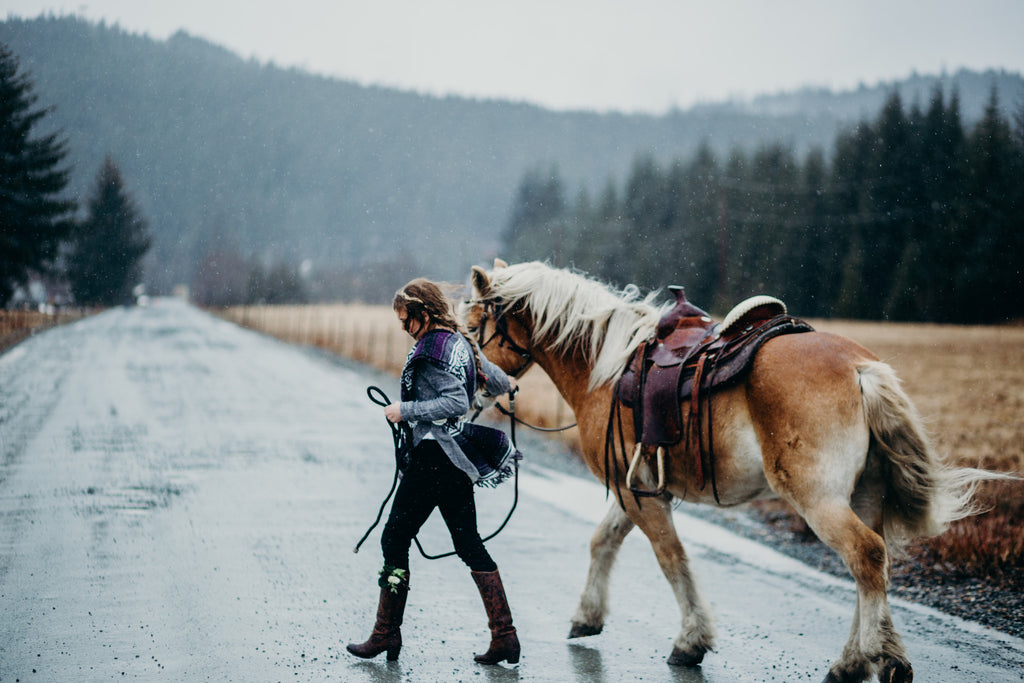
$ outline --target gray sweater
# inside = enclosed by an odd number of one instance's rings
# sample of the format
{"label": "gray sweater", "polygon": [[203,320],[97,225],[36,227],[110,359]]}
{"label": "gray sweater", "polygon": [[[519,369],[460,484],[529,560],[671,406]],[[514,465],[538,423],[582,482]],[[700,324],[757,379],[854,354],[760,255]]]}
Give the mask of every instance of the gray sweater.
{"label": "gray sweater", "polygon": [[[477,470],[445,429],[435,425],[435,420],[439,426],[451,418],[462,418],[470,411],[471,397],[467,396],[465,385],[462,380],[434,363],[421,362],[417,368],[413,382],[413,400],[400,402],[401,417],[412,426],[414,447],[429,434],[433,436],[455,466],[461,470],[475,483],[479,477]],[[480,358],[483,373],[487,379],[483,389],[490,395],[497,396],[508,392],[511,387],[508,376],[499,367],[492,363],[481,354]],[[459,341],[469,347],[469,342],[459,334]]]}

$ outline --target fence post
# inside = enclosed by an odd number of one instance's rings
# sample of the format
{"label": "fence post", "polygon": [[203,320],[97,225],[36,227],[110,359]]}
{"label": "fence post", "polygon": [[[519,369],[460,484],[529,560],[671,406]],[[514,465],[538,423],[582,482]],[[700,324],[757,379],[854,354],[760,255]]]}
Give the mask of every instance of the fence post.
{"label": "fence post", "polygon": [[366,359],[369,364],[373,364],[373,352],[375,336],[375,329],[372,320],[368,322],[368,327],[366,351]]}

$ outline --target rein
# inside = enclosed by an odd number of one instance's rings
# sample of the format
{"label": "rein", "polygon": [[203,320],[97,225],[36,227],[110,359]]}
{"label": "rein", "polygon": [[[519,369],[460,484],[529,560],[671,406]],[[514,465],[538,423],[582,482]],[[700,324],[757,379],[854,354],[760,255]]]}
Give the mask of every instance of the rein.
{"label": "rein", "polygon": [[510,411],[505,408],[499,403],[495,401],[494,405],[501,413],[509,417],[513,424],[518,423],[526,427],[535,431],[549,433],[562,432],[577,426],[575,422],[564,426],[552,428],[548,428],[532,425],[515,416],[514,409]]}
{"label": "rein", "polygon": [[[395,449],[395,472],[390,489],[380,506],[376,518],[354,547],[353,553],[358,553],[361,546],[375,528],[379,525],[384,509],[396,490],[400,474],[402,454],[406,449],[411,449],[411,431],[405,423],[396,424],[386,420],[392,432]],[[519,493],[518,484],[519,465],[517,459],[512,458],[514,470],[514,495],[511,507],[505,518],[495,531],[481,540],[485,542],[495,537],[505,528],[518,504]],[[367,395],[373,403],[385,408],[391,401],[378,386],[368,386]],[[514,448],[517,448],[515,433],[515,390],[509,393],[510,412],[501,411],[511,417],[510,439]],[[434,560],[456,555],[455,550],[435,555],[426,553],[417,537],[412,538],[419,552],[425,559]]]}

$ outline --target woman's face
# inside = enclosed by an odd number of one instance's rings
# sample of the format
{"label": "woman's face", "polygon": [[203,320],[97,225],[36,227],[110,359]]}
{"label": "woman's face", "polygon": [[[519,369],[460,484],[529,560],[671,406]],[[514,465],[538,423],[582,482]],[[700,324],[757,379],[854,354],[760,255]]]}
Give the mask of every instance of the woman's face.
{"label": "woman's face", "polygon": [[419,340],[425,331],[426,325],[421,321],[414,318],[410,318],[407,311],[403,308],[397,308],[396,314],[402,326],[403,330],[416,340]]}

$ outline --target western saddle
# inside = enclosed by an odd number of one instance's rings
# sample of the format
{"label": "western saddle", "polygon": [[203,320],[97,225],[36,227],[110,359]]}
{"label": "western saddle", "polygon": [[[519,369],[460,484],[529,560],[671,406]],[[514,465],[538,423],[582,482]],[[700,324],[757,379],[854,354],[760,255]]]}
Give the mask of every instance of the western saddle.
{"label": "western saddle", "polygon": [[[769,296],[754,296],[737,305],[721,323],[713,321],[707,313],[687,301],[682,287],[668,287],[676,297],[675,305],[662,316],[654,337],[640,344],[617,385],[615,395],[620,403],[632,409],[636,444],[625,482],[636,497],[660,496],[665,490],[664,449],[686,439],[687,454],[694,459],[698,488],[703,491],[708,473],[717,503],[719,497],[715,480],[710,393],[740,381],[749,369],[758,350],[770,339],[785,334],[814,331],[810,325],[788,315],[784,302]],[[641,458],[656,452],[658,483],[654,491],[641,489],[632,483]]]}

